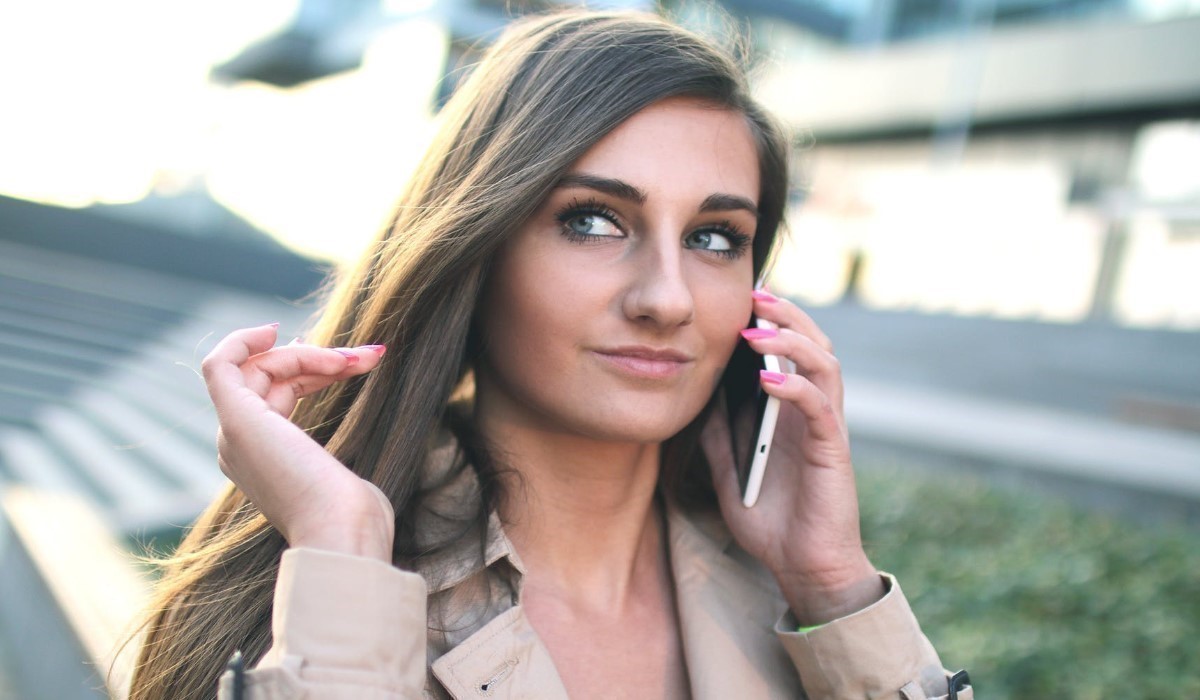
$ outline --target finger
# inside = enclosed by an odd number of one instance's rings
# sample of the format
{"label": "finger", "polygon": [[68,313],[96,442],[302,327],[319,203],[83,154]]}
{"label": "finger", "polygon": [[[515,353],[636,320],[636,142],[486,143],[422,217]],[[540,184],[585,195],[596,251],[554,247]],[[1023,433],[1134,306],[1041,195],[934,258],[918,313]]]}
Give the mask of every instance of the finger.
{"label": "finger", "polygon": [[285,417],[290,417],[300,399],[315,393],[339,381],[345,377],[316,376],[306,375],[287,382],[273,385],[263,398],[271,410]]}
{"label": "finger", "polygon": [[232,394],[246,385],[240,368],[250,357],[265,352],[271,348],[276,340],[278,324],[274,323],[258,327],[235,330],[223,338],[203,360],[201,366],[204,378],[210,394],[218,408],[232,399]]}
{"label": "finger", "polygon": [[372,368],[361,365],[352,365],[343,373],[333,376],[304,375],[287,382],[274,384],[263,399],[273,411],[285,417],[289,417],[300,399],[322,390],[338,382],[366,372]]}
{"label": "finger", "polygon": [[742,331],[742,335],[756,352],[783,357],[795,365],[793,372],[802,374],[815,384],[833,403],[840,413],[843,407],[844,387],[840,364],[837,358],[808,336],[788,328],[772,329],[753,328]]}
{"label": "finger", "polygon": [[812,381],[798,374],[785,374],[764,371],[760,373],[762,386],[767,393],[784,401],[788,401],[798,408],[804,417],[811,436],[821,441],[843,443],[846,439],[846,435],[839,411],[827,395],[822,392]]}
{"label": "finger", "polygon": [[[290,357],[268,358],[262,374],[272,378],[263,398],[272,410],[286,417],[291,415],[299,399],[321,390],[335,383],[370,371],[379,365],[385,349],[381,344],[354,348],[337,348],[329,349],[306,346],[300,354]],[[300,374],[284,374],[293,371],[305,372]],[[264,381],[260,376],[256,381]]]}
{"label": "finger", "polygon": [[304,395],[303,386],[307,384],[309,379],[327,379],[331,382],[369,371],[379,364],[382,353],[367,346],[360,348],[324,348],[316,346],[297,344],[272,349],[251,358],[241,366],[246,386],[264,398],[272,389],[280,385],[296,384],[298,396]]}
{"label": "finger", "polygon": [[809,315],[792,302],[784,298],[776,297],[768,292],[762,291],[754,291],[754,314],[769,321],[780,327],[792,329],[810,338],[827,352],[833,353],[833,343]]}

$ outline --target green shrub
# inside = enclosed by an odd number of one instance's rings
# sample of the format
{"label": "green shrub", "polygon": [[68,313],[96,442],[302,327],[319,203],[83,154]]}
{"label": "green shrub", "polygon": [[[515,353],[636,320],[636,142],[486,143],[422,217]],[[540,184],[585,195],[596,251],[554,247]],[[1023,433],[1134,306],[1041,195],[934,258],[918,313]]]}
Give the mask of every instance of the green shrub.
{"label": "green shrub", "polygon": [[947,668],[967,667],[980,698],[1200,698],[1200,537],[1185,525],[1149,525],[1072,506],[1043,494],[991,486],[978,478],[928,473],[893,465],[873,466],[860,472],[864,541],[876,567],[895,573]]}

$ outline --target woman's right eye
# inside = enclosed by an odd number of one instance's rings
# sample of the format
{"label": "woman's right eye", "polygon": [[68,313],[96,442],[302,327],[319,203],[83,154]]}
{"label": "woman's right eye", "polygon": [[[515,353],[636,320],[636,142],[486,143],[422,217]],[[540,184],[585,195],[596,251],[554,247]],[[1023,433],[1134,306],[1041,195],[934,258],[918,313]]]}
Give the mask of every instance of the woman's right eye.
{"label": "woman's right eye", "polygon": [[562,224],[568,233],[580,237],[620,237],[622,233],[613,222],[601,215],[593,213],[580,213],[563,219]]}
{"label": "woman's right eye", "polygon": [[604,203],[596,199],[579,200],[575,198],[556,214],[556,218],[562,233],[569,240],[575,242],[602,242],[608,239],[625,237],[625,232],[621,225],[619,215]]}

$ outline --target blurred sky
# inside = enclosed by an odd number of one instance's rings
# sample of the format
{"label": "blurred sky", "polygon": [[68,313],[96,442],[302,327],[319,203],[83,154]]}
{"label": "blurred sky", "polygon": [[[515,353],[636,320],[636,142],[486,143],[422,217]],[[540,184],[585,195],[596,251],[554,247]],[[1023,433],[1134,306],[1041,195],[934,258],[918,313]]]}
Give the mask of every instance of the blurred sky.
{"label": "blurred sky", "polygon": [[[211,70],[250,44],[287,26],[298,12],[299,0],[172,0],[41,0],[0,6],[0,194],[65,206],[124,203],[200,192],[299,251],[338,262],[354,259],[384,221],[432,134],[431,108],[450,44],[434,0],[389,0],[380,7],[390,23],[373,27],[360,68],[286,89],[255,83],[221,84],[210,79]],[[822,145],[802,153],[808,192],[803,206],[789,216],[796,236],[780,257],[776,288],[815,305],[835,302],[845,293],[856,254],[867,250],[869,265],[858,290],[859,300],[870,306],[1069,322],[1085,319],[1092,307],[1111,212],[1070,201],[1074,167],[1052,148],[1037,150],[1013,140],[1005,149],[962,150],[948,165],[928,144]],[[1200,239],[1189,222],[1173,222],[1155,209],[1128,214],[1127,238],[1113,314],[1121,324],[1200,329]],[[1134,138],[1128,196],[1196,208],[1200,193],[1200,121],[1149,124]],[[808,91],[796,89],[786,42],[771,47],[780,57],[776,86],[765,80],[764,101],[803,126],[803,116],[788,115],[788,98],[806,99]],[[1200,0],[1149,0],[1132,4],[1137,21],[1199,11]],[[790,58],[804,57],[814,43],[801,39]],[[1085,146],[1103,161],[1104,143]],[[1065,130],[1051,139],[1060,145],[1070,134]],[[975,54],[964,44],[963,62]]]}
{"label": "blurred sky", "polygon": [[219,85],[208,80],[211,67],[287,23],[296,11],[296,0],[175,0],[169,3],[150,0],[43,0],[0,5],[0,98],[6,106],[0,119],[0,194],[67,206],[135,202],[153,192],[166,196],[204,185],[222,205],[305,252],[335,259],[351,259],[381,223],[428,138],[430,101],[445,57],[443,29],[429,21],[407,21],[388,28],[368,46],[362,69],[285,90],[254,83]]}

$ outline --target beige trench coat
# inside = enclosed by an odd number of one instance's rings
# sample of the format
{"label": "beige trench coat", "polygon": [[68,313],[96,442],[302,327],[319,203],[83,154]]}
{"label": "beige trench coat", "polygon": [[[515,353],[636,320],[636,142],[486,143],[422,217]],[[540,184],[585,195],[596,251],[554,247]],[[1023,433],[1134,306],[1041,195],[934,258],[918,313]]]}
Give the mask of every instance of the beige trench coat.
{"label": "beige trench coat", "polygon": [[[285,551],[276,585],[272,628],[274,645],[244,679],[245,700],[351,700],[521,698],[561,700],[568,697],[550,656],[524,614],[520,601],[523,566],[494,513],[490,518],[481,562],[478,537],[469,537],[412,573],[369,559],[301,548]],[[888,590],[883,599],[865,609],[801,635],[769,573],[735,545],[718,514],[699,518],[668,507],[667,539],[690,689],[695,700],[726,700],[730,698],[889,698],[907,700],[947,697],[947,676],[894,579],[883,573]],[[434,497],[432,512],[446,513],[478,501],[478,484],[469,468]],[[445,470],[454,456],[452,444],[435,450],[430,464]],[[221,680],[221,700],[232,699],[232,673]],[[431,519],[420,529],[435,534],[448,521]],[[427,629],[427,608],[437,614],[435,629]],[[967,700],[973,696],[969,687],[957,697]]]}

